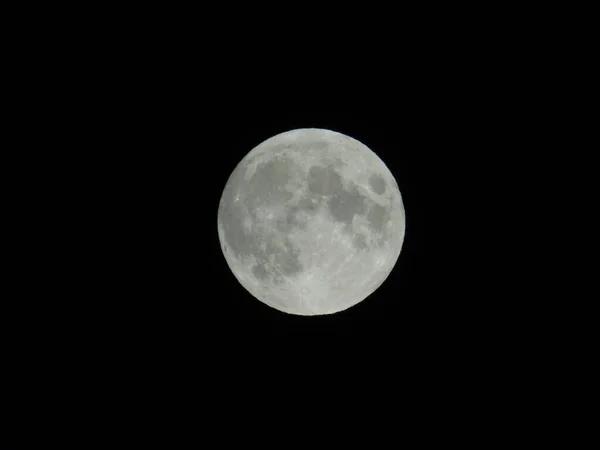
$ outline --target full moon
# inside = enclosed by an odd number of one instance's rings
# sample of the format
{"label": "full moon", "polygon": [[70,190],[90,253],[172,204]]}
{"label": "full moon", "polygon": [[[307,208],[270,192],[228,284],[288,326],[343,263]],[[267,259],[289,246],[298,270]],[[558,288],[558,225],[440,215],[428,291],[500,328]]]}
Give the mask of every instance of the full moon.
{"label": "full moon", "polygon": [[399,258],[405,234],[405,214],[401,195],[395,178],[382,160],[364,144],[346,135],[326,129],[297,129],[273,136],[252,149],[234,169],[225,186],[218,209],[218,235],[227,264],[240,284],[257,299],[269,306],[285,313],[300,315],[324,315],[346,310],[367,298],[385,281]]}

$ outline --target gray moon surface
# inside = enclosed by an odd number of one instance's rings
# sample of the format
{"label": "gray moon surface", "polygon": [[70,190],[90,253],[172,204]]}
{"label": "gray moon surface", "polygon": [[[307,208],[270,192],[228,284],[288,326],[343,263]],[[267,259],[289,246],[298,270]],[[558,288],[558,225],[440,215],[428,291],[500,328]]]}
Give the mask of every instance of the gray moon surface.
{"label": "gray moon surface", "polygon": [[233,170],[223,191],[218,210],[218,235],[227,264],[240,284],[257,299],[269,306],[286,313],[300,315],[319,315],[336,313],[353,306],[365,299],[385,281],[399,258],[405,234],[405,213],[402,198],[395,178],[382,160],[364,144],[348,136],[331,130],[310,128],[291,130],[269,138],[250,151]]}

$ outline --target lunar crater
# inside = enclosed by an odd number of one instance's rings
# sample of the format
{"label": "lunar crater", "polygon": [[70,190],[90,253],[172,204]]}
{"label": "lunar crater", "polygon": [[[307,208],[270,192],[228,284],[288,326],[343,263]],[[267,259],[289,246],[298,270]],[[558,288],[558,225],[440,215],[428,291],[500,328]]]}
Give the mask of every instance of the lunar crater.
{"label": "lunar crater", "polygon": [[375,193],[380,195],[384,193],[386,189],[386,185],[384,180],[380,175],[376,174],[372,174],[369,179],[369,183],[371,187],[375,192]]}

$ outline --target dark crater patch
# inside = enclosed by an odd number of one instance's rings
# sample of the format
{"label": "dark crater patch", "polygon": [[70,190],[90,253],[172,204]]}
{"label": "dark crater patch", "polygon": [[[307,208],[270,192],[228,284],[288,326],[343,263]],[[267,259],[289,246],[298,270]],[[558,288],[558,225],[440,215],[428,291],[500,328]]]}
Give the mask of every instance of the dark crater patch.
{"label": "dark crater patch", "polygon": [[[284,191],[285,186],[294,173],[294,166],[292,161],[287,158],[276,158],[259,166],[249,183],[244,181],[245,166],[236,168],[225,189],[219,211],[219,218],[224,235],[224,239],[231,252],[239,259],[252,255],[260,261],[268,260],[268,255],[274,254],[284,265],[286,271],[292,271],[294,264],[293,260],[298,259],[296,254],[288,247],[281,249],[274,243],[273,231],[261,225],[256,213],[257,206],[273,204],[284,204],[291,199],[293,193]],[[254,226],[250,234],[243,226],[244,221],[250,215],[254,220]],[[261,249],[260,244],[263,240],[266,245],[266,251]],[[240,197],[240,201],[235,202],[236,194]]]}
{"label": "dark crater patch", "polygon": [[297,205],[293,206],[299,211],[303,211],[311,214],[316,214],[320,208],[322,203],[322,199],[317,196],[313,195],[309,195],[302,198],[298,201]]}
{"label": "dark crater patch", "polygon": [[343,188],[341,177],[334,169],[327,167],[313,166],[309,168],[307,180],[309,190],[314,193],[325,196],[340,192]]}
{"label": "dark crater patch", "polygon": [[386,188],[386,184],[384,180],[381,176],[377,174],[372,174],[369,179],[369,183],[372,188],[376,193],[380,195],[384,193]]}
{"label": "dark crater patch", "polygon": [[256,264],[252,269],[252,273],[256,278],[264,281],[265,280],[269,278],[269,274],[265,268],[263,264]]}
{"label": "dark crater patch", "polygon": [[293,194],[285,190],[285,186],[294,175],[295,171],[295,165],[291,159],[287,158],[275,158],[258,166],[251,180],[243,188],[245,192],[246,203],[251,214],[254,214],[254,210],[259,206],[267,204],[281,204],[287,202],[292,198]]}
{"label": "dark crater patch", "polygon": [[367,219],[372,229],[377,232],[381,232],[384,228],[384,226],[388,219],[389,215],[388,210],[384,207],[378,204],[372,204],[372,205],[367,215]]}
{"label": "dark crater patch", "polygon": [[362,196],[354,184],[349,190],[343,190],[331,196],[328,200],[328,208],[334,220],[338,222],[343,222],[347,224],[352,224],[354,215],[365,213],[367,207],[366,198]]}

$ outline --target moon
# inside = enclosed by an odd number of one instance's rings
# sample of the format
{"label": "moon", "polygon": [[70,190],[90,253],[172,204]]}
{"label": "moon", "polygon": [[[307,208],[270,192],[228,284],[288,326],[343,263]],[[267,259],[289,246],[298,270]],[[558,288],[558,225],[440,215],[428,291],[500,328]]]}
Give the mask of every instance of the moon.
{"label": "moon", "polygon": [[225,186],[218,208],[218,234],[225,259],[234,276],[247,291],[266,305],[286,313],[306,316],[332,314],[345,310],[364,300],[385,281],[399,258],[405,234],[405,214],[402,198],[395,178],[382,160],[369,148],[354,138],[326,129],[305,128],[288,131],[269,138],[250,151],[234,169]]}

